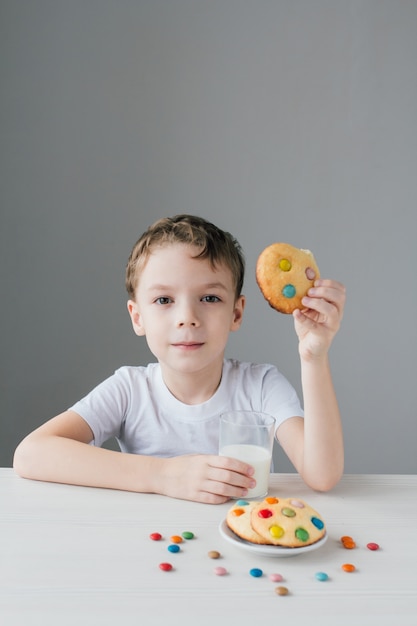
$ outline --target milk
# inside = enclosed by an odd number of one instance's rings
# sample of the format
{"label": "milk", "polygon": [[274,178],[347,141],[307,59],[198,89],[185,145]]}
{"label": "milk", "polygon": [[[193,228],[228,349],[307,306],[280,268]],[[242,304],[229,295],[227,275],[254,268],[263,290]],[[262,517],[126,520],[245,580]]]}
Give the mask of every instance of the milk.
{"label": "milk", "polygon": [[256,481],[256,486],[252,489],[248,489],[247,498],[262,497],[266,495],[268,491],[268,486],[271,461],[271,455],[268,450],[260,446],[244,444],[235,444],[224,446],[220,451],[220,455],[237,459],[249,464],[254,468],[254,474],[253,476]]}

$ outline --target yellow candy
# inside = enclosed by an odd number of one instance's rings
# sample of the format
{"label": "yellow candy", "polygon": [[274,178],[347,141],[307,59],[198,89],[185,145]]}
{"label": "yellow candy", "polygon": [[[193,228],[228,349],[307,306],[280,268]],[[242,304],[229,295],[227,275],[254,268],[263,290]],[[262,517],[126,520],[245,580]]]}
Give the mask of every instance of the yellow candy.
{"label": "yellow candy", "polygon": [[274,525],[270,527],[269,530],[270,533],[273,538],[278,538],[282,537],[284,533],[284,529],[282,527],[275,525]]}
{"label": "yellow candy", "polygon": [[286,259],[281,259],[279,263],[279,266],[282,271],[286,272],[290,270],[292,266],[290,261]]}

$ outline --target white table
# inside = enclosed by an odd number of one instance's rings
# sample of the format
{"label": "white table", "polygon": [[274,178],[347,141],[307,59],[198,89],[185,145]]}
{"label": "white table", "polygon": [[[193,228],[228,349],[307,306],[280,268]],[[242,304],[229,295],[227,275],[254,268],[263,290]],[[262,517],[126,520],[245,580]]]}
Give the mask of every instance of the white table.
{"label": "white table", "polygon": [[[178,624],[193,625],[300,624],[302,616],[307,624],[417,626],[417,476],[347,475],[331,493],[321,494],[309,490],[295,474],[271,475],[270,493],[284,497],[297,496],[304,499],[321,513],[327,524],[328,540],[320,549],[290,558],[274,558],[255,555],[236,547],[219,535],[218,527],[230,505],[211,506],[146,494],[137,494],[28,481],[17,477],[11,469],[0,469],[0,622],[2,626],[129,625]],[[195,534],[195,538],[184,542],[178,555],[167,551],[170,536],[189,530]],[[281,573],[290,592],[288,596],[279,596],[273,591],[278,584],[269,580],[270,573]],[[342,535],[352,535],[358,546],[353,550],[345,550],[339,540]],[[348,561],[357,567],[355,573],[346,573],[340,567]],[[264,571],[262,578],[253,578],[248,572],[255,566]],[[223,557],[216,562],[208,557],[208,550],[218,550]],[[175,565],[171,572],[160,571],[159,564],[166,561]],[[213,569],[219,565],[226,567],[228,576],[216,576]],[[327,572],[329,580],[320,583],[315,577],[317,571]],[[149,539],[151,532],[160,532],[165,538],[157,543]],[[366,548],[367,542],[377,542],[381,549],[373,552]]]}

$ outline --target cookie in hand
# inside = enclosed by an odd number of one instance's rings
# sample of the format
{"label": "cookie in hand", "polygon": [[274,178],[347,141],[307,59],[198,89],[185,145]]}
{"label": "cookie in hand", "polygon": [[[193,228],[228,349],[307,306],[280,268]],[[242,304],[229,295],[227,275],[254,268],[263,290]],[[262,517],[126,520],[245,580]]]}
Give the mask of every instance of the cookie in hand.
{"label": "cookie in hand", "polygon": [[282,313],[289,314],[296,309],[303,309],[302,299],[320,276],[319,269],[313,255],[309,250],[299,249],[287,243],[274,243],[263,250],[257,261],[256,270],[256,279],[262,293],[272,308]]}

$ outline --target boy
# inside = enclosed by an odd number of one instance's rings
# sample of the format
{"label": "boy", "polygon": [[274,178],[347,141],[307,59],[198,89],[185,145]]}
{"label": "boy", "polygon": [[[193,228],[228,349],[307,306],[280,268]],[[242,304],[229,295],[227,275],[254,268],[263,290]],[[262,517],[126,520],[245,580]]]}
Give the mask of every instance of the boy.
{"label": "boy", "polygon": [[[243,497],[254,484],[253,469],[246,463],[217,455],[219,414],[230,409],[257,409],[276,416],[276,438],[306,483],[316,490],[328,490],[336,484],[343,472],[343,442],[340,416],[329,369],[328,350],[341,321],[345,298],[344,287],[333,280],[318,280],[302,302],[306,308],[293,314],[299,344],[304,402],[304,415],[293,388],[274,366],[238,362],[223,358],[229,332],[239,330],[246,300],[241,292],[244,274],[244,260],[239,244],[232,236],[199,217],[179,215],[159,220],[144,233],[133,248],[126,268],[126,285],[129,296],[128,309],[135,334],[144,336],[157,361],[145,367],[122,367],[70,409],[52,419],[25,438],[15,451],[14,468],[21,476],[41,480],[141,492],[150,492],[208,503],[222,503],[231,498]],[[101,448],[101,443],[113,436],[117,437],[122,453]]]}

